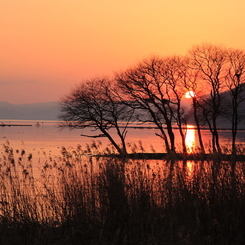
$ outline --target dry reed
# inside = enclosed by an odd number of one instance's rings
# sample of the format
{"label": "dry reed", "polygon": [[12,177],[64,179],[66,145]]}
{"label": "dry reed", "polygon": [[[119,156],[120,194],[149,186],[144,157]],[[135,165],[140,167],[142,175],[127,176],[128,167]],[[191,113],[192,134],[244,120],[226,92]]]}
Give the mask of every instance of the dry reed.
{"label": "dry reed", "polygon": [[[140,160],[85,156],[83,155],[92,152],[87,149],[85,153],[80,146],[72,151],[62,148],[60,157],[45,160],[39,163],[23,150],[15,151],[7,143],[3,148],[0,159],[0,227],[1,239],[0,244],[48,244],[73,244],[143,244],[147,245],[154,244],[245,244],[245,230],[244,226],[245,214],[245,168],[243,162],[212,160],[154,160],[140,159]],[[39,175],[34,174],[34,170],[39,165]],[[96,143],[92,149],[98,150]]]}

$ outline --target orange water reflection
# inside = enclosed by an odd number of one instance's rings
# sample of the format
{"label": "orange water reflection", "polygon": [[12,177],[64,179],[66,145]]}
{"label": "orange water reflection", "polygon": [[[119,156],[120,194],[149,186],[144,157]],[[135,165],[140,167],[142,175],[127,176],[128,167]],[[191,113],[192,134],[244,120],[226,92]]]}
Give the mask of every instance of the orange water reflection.
{"label": "orange water reflection", "polygon": [[187,150],[188,153],[192,153],[195,149],[196,145],[195,134],[195,130],[193,125],[187,125],[187,128],[185,141],[187,149]]}
{"label": "orange water reflection", "polygon": [[[193,125],[187,125],[187,128],[185,141],[188,153],[193,153],[196,147],[196,141],[195,134],[195,130]],[[194,166],[195,162],[193,161],[188,160],[186,163],[187,176],[190,178],[192,177],[194,170]]]}
{"label": "orange water reflection", "polygon": [[187,167],[186,165],[187,169],[187,173],[188,177],[192,177],[194,171],[194,167],[195,163],[196,162],[188,160],[187,163]]}

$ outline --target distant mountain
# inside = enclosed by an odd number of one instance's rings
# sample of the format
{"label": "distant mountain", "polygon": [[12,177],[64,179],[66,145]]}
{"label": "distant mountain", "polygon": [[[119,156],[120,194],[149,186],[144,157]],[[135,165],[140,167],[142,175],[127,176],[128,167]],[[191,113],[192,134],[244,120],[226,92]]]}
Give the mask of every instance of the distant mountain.
{"label": "distant mountain", "polygon": [[57,102],[33,103],[35,104],[11,104],[7,102],[1,101],[0,102],[0,119],[24,120],[57,120],[57,117],[59,113],[59,103]]}
{"label": "distant mountain", "polygon": [[[231,124],[232,106],[232,102],[231,91],[225,91],[220,94],[222,98],[221,102],[223,107],[223,111],[224,109],[226,113],[229,114],[229,119],[226,117],[221,117],[217,119],[217,126],[220,128],[231,128]],[[240,86],[242,86],[242,93],[239,94],[239,96],[238,100],[240,101],[239,104],[238,112],[239,114],[239,121],[238,128],[241,129],[245,129],[245,83],[244,83]],[[195,124],[194,122],[194,118],[191,117],[191,119],[189,123],[191,123]],[[191,116],[192,114],[193,116],[193,108],[191,108],[189,112]]]}

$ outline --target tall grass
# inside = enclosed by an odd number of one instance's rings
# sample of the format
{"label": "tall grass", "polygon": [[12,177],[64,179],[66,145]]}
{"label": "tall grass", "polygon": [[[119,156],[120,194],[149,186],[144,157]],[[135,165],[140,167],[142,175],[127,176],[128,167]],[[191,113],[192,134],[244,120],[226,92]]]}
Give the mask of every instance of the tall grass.
{"label": "tall grass", "polygon": [[[147,245],[154,244],[245,244],[245,228],[244,224],[245,216],[245,168],[243,162],[218,161],[138,160],[127,159],[84,157],[80,147],[70,152],[63,148],[59,158],[50,158],[38,163],[28,154],[23,150],[15,151],[6,143],[1,154],[0,167],[0,244],[74,244],[143,244]],[[35,174],[38,165],[39,174]]]}

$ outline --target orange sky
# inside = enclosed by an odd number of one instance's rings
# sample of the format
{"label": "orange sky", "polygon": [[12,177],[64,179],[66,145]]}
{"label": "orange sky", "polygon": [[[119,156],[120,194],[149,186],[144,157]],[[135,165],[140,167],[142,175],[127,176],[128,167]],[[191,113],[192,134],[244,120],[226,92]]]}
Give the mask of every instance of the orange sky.
{"label": "orange sky", "polygon": [[21,103],[31,103],[51,101],[57,101],[75,85],[84,80],[95,76],[108,75],[132,65],[151,55],[160,55],[183,54],[194,45],[208,42],[245,50],[245,1],[240,0],[122,0],[22,0],[0,0],[0,101],[5,101],[16,104]]}

